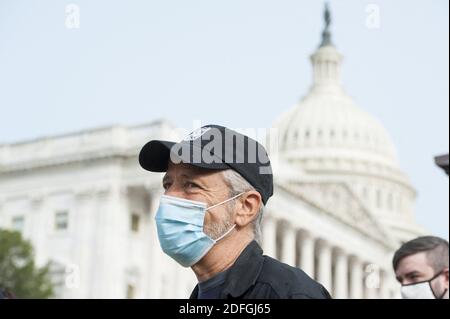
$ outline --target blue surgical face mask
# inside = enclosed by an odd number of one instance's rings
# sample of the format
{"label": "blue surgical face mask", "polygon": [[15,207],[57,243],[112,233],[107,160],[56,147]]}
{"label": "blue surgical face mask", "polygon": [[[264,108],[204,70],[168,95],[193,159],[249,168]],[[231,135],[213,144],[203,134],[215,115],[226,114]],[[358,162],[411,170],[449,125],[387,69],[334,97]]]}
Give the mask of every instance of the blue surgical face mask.
{"label": "blue surgical face mask", "polygon": [[207,207],[206,203],[189,200],[165,195],[161,196],[159,207],[155,217],[159,241],[163,251],[184,267],[189,267],[197,263],[201,258],[205,256],[208,252],[218,241],[226,236],[234,229],[235,225],[217,239],[213,239],[203,232],[204,220],[206,211],[230,201],[243,194],[242,193],[215,205]]}

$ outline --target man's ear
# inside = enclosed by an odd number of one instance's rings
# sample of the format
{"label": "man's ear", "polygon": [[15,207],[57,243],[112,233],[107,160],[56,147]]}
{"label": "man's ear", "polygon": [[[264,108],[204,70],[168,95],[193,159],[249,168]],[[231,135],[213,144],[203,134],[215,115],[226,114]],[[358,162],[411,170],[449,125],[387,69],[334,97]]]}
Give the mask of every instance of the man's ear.
{"label": "man's ear", "polygon": [[256,191],[250,191],[241,195],[240,199],[236,207],[236,217],[235,221],[238,227],[245,227],[255,219],[259,211],[262,204],[262,199],[260,194]]}

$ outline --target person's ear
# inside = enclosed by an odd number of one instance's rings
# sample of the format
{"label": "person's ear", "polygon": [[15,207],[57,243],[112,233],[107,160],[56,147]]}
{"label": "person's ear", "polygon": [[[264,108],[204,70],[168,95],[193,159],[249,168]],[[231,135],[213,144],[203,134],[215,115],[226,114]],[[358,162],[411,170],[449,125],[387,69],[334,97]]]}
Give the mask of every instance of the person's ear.
{"label": "person's ear", "polygon": [[236,207],[236,217],[235,222],[237,226],[241,227],[245,227],[255,219],[260,209],[262,202],[261,195],[256,191],[250,191],[241,195],[240,199]]}

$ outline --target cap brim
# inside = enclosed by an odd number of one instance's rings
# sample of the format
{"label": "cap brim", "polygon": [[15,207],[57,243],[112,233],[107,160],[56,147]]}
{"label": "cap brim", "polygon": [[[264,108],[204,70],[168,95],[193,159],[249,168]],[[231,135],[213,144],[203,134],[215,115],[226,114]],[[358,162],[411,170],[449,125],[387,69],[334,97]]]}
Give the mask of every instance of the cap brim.
{"label": "cap brim", "polygon": [[[142,168],[149,171],[156,172],[163,172],[167,171],[168,164],[171,158],[171,151],[172,147],[178,143],[167,141],[157,140],[153,140],[144,145],[144,146],[141,150],[139,156],[139,162]],[[194,162],[187,158],[185,159],[177,157],[181,162],[195,166],[200,168],[221,170],[230,168],[230,166],[225,163],[221,162],[205,163],[207,162]]]}
{"label": "cap brim", "polygon": [[156,172],[165,172],[167,169],[168,161],[170,157],[170,149],[177,143],[168,141],[153,140],[144,145],[144,146],[141,150],[139,156],[139,162],[142,168],[149,171]]}

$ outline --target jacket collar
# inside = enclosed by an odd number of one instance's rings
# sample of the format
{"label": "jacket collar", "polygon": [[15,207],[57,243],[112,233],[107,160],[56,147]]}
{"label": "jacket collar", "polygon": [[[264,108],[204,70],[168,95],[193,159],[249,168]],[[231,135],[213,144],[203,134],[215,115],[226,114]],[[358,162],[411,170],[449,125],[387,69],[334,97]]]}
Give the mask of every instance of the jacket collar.
{"label": "jacket collar", "polygon": [[[242,296],[249,288],[255,284],[263,265],[264,259],[262,255],[263,251],[256,241],[253,241],[249,243],[235,262],[229,269],[221,296],[224,299],[230,297],[236,298]],[[192,299],[198,298],[198,284],[194,289],[190,297]]]}

